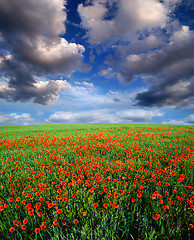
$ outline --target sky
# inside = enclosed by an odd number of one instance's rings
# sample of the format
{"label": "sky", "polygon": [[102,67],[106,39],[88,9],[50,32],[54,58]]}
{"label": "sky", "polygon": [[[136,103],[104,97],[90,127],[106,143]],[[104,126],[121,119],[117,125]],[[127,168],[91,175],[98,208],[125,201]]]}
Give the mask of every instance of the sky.
{"label": "sky", "polygon": [[0,126],[63,123],[137,123],[194,125],[194,0],[16,0],[0,0]]}

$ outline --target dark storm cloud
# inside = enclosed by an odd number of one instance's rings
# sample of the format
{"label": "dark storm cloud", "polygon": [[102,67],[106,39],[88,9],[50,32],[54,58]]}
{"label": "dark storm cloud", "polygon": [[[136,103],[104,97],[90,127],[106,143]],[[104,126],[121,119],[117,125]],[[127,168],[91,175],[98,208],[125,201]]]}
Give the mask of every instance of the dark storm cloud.
{"label": "dark storm cloud", "polygon": [[180,62],[156,75],[150,78],[150,81],[152,84],[151,88],[147,91],[137,94],[136,99],[137,105],[150,107],[155,106],[166,106],[189,107],[194,107],[194,67],[193,69],[194,63],[194,59],[191,60],[187,60],[183,62]]}
{"label": "dark storm cloud", "polygon": [[[62,73],[63,74],[68,75],[80,66],[83,58],[84,47],[73,43],[69,43],[63,38],[58,36],[65,33],[65,28],[64,23],[66,20],[66,14],[64,6],[65,2],[64,0],[53,0],[49,1],[45,0],[27,0],[29,1],[21,0],[0,0],[0,26],[2,55],[0,59],[0,70],[6,72],[9,77],[9,82],[8,86],[1,87],[0,97],[12,101],[20,101],[32,100],[41,104],[46,104],[50,103],[52,99],[56,98],[52,96],[58,96],[58,92],[61,87],[57,86],[52,89],[49,88],[49,84],[45,84],[39,89],[37,83],[39,83],[36,78],[50,74],[56,75]],[[44,94],[41,96],[38,94]]]}
{"label": "dark storm cloud", "polygon": [[150,51],[147,53],[143,53],[138,55],[134,54],[128,56],[123,64],[120,68],[120,73],[123,77],[126,82],[131,82],[136,75],[145,74],[155,74],[170,66],[186,59],[192,59],[194,56],[193,41],[194,43],[194,31],[189,31],[188,27],[184,26],[172,36],[169,43],[162,49],[158,49],[154,51]]}
{"label": "dark storm cloud", "polygon": [[194,86],[193,87],[194,65],[194,51],[193,47],[194,37],[194,32],[190,30],[188,26],[184,26],[178,31],[174,32],[169,41],[163,48],[152,51],[148,51],[147,53],[129,55],[119,69],[122,79],[127,82],[130,82],[138,76],[143,77],[151,86],[149,90],[145,92],[137,94],[136,99],[137,105],[144,106],[186,106],[190,107],[193,106]]}

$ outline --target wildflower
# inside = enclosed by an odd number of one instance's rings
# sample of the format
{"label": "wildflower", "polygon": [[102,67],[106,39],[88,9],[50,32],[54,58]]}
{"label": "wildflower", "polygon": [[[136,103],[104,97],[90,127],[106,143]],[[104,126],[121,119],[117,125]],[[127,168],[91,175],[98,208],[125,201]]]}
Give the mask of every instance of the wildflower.
{"label": "wildflower", "polygon": [[86,212],[83,212],[83,216],[86,216]]}
{"label": "wildflower", "polygon": [[53,223],[53,225],[57,225],[58,223],[58,221],[56,219]]}
{"label": "wildflower", "polygon": [[152,218],[155,220],[159,219],[160,218],[160,214],[155,214]]}
{"label": "wildflower", "polygon": [[34,232],[35,230],[35,233],[39,233],[40,231],[40,229],[39,228],[35,228]]}
{"label": "wildflower", "polygon": [[116,202],[114,205],[115,208],[118,208],[118,204]]}
{"label": "wildflower", "polygon": [[60,195],[56,195],[56,199],[59,200],[61,199],[61,196]]}
{"label": "wildflower", "polygon": [[23,222],[23,224],[27,224],[28,223],[28,219],[24,219]]}
{"label": "wildflower", "polygon": [[44,230],[46,227],[47,226],[42,224],[40,227],[41,230]]}
{"label": "wildflower", "polygon": [[61,209],[60,208],[57,212],[59,213],[57,214],[60,214],[64,211]]}
{"label": "wildflower", "polygon": [[9,232],[13,233],[15,230],[14,226],[13,228],[12,226],[9,230]]}
{"label": "wildflower", "polygon": [[26,228],[26,225],[22,225],[21,228],[23,230],[27,229]]}
{"label": "wildflower", "polygon": [[74,223],[77,224],[78,224],[79,220],[78,222],[78,219],[74,219]]}
{"label": "wildflower", "polygon": [[93,204],[94,207],[98,207],[98,204],[96,203]]}
{"label": "wildflower", "polygon": [[104,203],[103,206],[104,208],[108,208],[108,204],[106,203]]}

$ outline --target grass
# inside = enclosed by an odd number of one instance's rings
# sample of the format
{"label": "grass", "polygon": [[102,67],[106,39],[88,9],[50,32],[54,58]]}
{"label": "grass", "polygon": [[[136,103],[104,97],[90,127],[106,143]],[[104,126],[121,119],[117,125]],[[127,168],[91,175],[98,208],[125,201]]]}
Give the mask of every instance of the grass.
{"label": "grass", "polygon": [[194,206],[193,185],[193,150],[194,126],[149,125],[133,124],[53,124],[51,125],[40,125],[0,127],[0,239],[114,239],[170,239],[193,239],[194,228],[193,215]]}

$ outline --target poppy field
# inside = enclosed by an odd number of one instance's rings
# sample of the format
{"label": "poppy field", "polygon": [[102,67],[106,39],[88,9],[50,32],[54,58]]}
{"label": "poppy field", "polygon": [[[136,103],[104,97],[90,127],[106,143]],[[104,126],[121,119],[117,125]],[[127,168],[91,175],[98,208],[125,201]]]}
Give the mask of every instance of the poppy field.
{"label": "poppy field", "polygon": [[115,124],[57,124],[55,125],[0,127],[0,239],[92,239],[160,239],[193,239],[194,233],[194,170],[193,166],[194,160],[194,126],[188,126]]}

